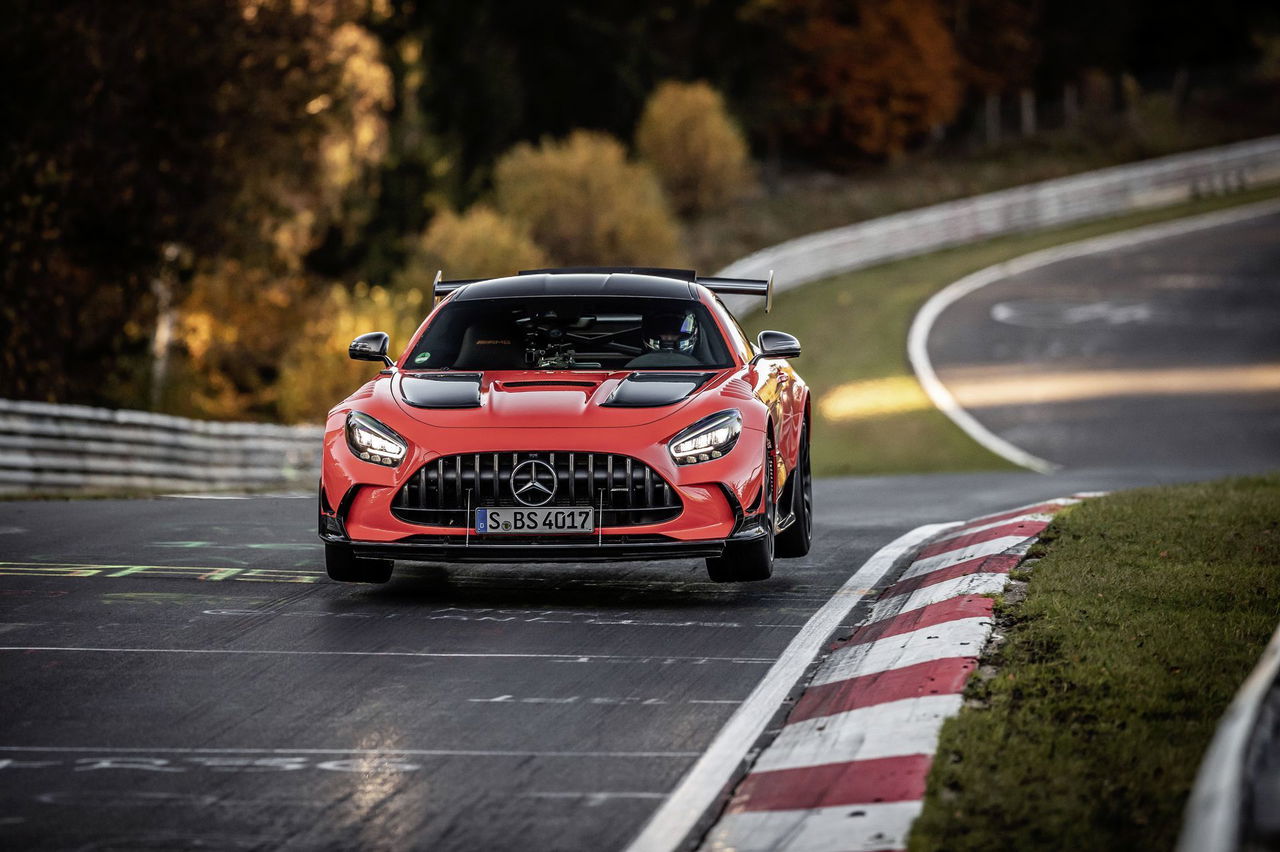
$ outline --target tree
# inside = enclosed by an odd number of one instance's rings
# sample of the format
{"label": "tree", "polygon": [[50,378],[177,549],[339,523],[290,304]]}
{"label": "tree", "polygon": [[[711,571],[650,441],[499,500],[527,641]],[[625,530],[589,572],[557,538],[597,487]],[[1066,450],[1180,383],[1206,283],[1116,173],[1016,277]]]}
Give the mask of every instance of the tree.
{"label": "tree", "polygon": [[504,155],[494,167],[495,195],[499,210],[528,228],[535,241],[556,261],[570,265],[661,265],[678,263],[682,255],[678,227],[656,178],[645,164],[629,162],[622,144],[606,134],[578,130],[562,141],[544,139],[538,147],[523,142]]}
{"label": "tree", "polygon": [[223,268],[226,257],[251,267],[296,272],[325,226],[352,213],[346,202],[363,185],[368,164],[380,157],[388,82],[375,43],[355,21],[366,5],[358,0],[331,0],[304,5],[285,0],[163,0],[139,5],[98,0],[12,0],[0,22],[0,76],[5,86],[0,152],[0,241],[9,257],[0,278],[6,297],[0,308],[0,395],[139,405],[137,374],[145,362],[156,315],[153,281],[171,289]]}
{"label": "tree", "polygon": [[273,384],[275,409],[279,417],[287,422],[318,422],[331,406],[377,375],[381,365],[351,360],[347,354],[348,345],[357,335],[372,331],[384,331],[391,337],[391,357],[397,357],[409,343],[413,333],[432,307],[421,290],[408,288],[398,290],[358,283],[352,289],[335,283],[319,297],[311,310],[295,324],[279,363],[279,379]]}
{"label": "tree", "polygon": [[426,288],[437,270],[444,270],[452,277],[470,278],[513,274],[520,269],[546,267],[550,262],[546,253],[533,241],[524,228],[485,205],[474,205],[462,216],[447,210],[437,215],[419,241],[417,250],[410,264],[410,269],[422,270],[414,284]]}
{"label": "tree", "polygon": [[1034,0],[962,0],[952,6],[952,27],[963,62],[963,75],[970,85],[984,92],[997,92],[1030,85],[1040,56],[1040,44],[1036,31],[1040,4]]}
{"label": "tree", "polygon": [[783,32],[791,53],[780,83],[788,110],[783,125],[793,145],[833,164],[847,163],[866,155],[896,155],[937,126],[948,124],[954,117],[961,100],[960,60],[954,40],[934,0],[755,0],[750,13],[771,22]]}
{"label": "tree", "polygon": [[715,208],[749,191],[753,183],[747,145],[741,130],[728,113],[722,96],[705,81],[690,83],[669,81],[660,85],[647,101],[636,131],[636,147],[640,156],[653,167],[677,210],[684,212],[697,212]]}

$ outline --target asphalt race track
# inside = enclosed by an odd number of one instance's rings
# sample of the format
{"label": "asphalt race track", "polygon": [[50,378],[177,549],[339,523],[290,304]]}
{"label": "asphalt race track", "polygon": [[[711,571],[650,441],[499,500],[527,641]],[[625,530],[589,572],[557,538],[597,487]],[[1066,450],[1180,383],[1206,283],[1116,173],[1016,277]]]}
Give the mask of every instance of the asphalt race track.
{"label": "asphalt race track", "polygon": [[[817,484],[817,542],[809,559],[780,562],[773,581],[741,586],[710,584],[700,562],[503,566],[400,565],[387,587],[341,586],[324,579],[312,495],[242,498],[11,502],[0,525],[0,660],[0,842],[6,848],[115,849],[619,849],[633,837],[811,614],[878,548],[921,523],[958,520],[1051,497],[1280,466],[1278,395],[1236,391],[1162,395],[1139,390],[1095,399],[1078,390],[1053,403],[975,408],[982,421],[1011,441],[1068,467],[1052,477],[1029,473],[823,480]],[[968,380],[978,369],[995,384],[1047,375],[1073,389],[1064,373],[1219,368],[1236,377],[1244,367],[1279,363],[1280,216],[1142,251],[1088,259],[1041,270],[1032,295],[1021,279],[993,285],[942,315],[933,354],[943,380]],[[1103,301],[1120,307],[1078,312],[1062,323],[1061,308]],[[992,320],[995,304],[1031,301],[997,313],[1025,324]]]}
{"label": "asphalt race track", "polygon": [[969,412],[995,434],[1043,459],[1071,467],[1230,466],[1243,470],[1260,470],[1280,464],[1280,213],[1106,253],[1062,261],[986,286],[944,311],[932,330],[929,352],[940,378]]}

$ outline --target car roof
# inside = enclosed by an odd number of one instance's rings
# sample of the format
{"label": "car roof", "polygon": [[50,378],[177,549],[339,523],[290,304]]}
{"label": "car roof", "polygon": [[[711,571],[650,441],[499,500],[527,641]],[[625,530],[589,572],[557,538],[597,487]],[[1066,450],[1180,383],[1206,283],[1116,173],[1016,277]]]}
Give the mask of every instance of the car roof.
{"label": "car roof", "polygon": [[533,271],[517,275],[467,283],[455,292],[454,301],[461,301],[515,297],[560,296],[616,296],[651,297],[697,301],[699,287],[691,281],[668,276],[633,272],[553,272]]}

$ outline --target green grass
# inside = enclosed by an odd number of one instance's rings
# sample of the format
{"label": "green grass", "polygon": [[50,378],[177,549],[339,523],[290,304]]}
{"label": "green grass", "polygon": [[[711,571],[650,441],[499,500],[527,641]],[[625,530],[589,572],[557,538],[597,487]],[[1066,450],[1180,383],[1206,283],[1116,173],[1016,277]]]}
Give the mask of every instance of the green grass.
{"label": "green grass", "polygon": [[[779,295],[771,314],[754,313],[743,322],[752,335],[767,327],[797,334],[805,352],[796,365],[814,393],[814,464],[816,475],[887,474],[1014,469],[1011,464],[979,446],[927,402],[915,383],[906,356],[906,333],[917,310],[937,290],[973,271],[1043,248],[1280,195],[1280,188],[1275,186],[1075,226],[997,239],[852,272]],[[885,390],[886,413],[847,419],[824,416],[820,404],[833,390],[847,383],[880,379],[890,380]]]}
{"label": "green grass", "polygon": [[1042,557],[1030,571],[1024,602],[998,609],[1004,642],[983,661],[994,669],[970,682],[967,708],[944,726],[922,813],[909,843],[913,852],[1008,849],[1169,850],[1175,843],[1190,785],[1220,717],[1260,655],[1280,615],[1280,473],[1204,484],[1137,490],[1088,501],[1061,514],[1048,529]]}

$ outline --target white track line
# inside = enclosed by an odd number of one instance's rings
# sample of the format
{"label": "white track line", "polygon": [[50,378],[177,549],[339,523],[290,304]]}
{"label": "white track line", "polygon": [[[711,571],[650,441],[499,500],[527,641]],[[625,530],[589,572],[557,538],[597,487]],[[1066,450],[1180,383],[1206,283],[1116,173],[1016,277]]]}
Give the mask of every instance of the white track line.
{"label": "white track line", "polygon": [[588,799],[590,804],[598,804],[608,801],[620,799],[664,799],[667,793],[655,792],[533,792],[519,794],[523,798],[554,799]]}
{"label": "white track line", "polygon": [[1051,473],[1062,466],[1029,453],[990,431],[965,410],[941,381],[933,367],[928,352],[928,338],[934,324],[943,311],[958,300],[992,283],[1060,261],[1129,247],[1197,231],[1231,224],[1280,212],[1280,202],[1270,200],[1241,207],[1130,230],[1038,251],[977,271],[949,285],[930,298],[913,319],[908,338],[908,356],[917,378],[933,404],[982,446],[1014,463],[1040,473]]}
{"label": "white track line", "polygon": [[704,848],[713,852],[775,852],[780,849],[838,849],[850,852],[877,852],[906,848],[910,826],[923,808],[922,801],[909,801],[832,807],[804,810],[742,812],[724,816],[710,834]]}
{"label": "white track line", "polygon": [[266,655],[271,656],[334,656],[507,659],[524,659],[575,662],[725,662],[739,664],[772,664],[774,660],[767,658],[751,658],[676,656],[621,656],[580,654],[476,653],[454,652],[372,651],[270,650],[240,649],[193,649],[54,646],[0,646],[0,651],[31,652],[86,652],[140,654]]}
{"label": "white track line", "polygon": [[518,750],[412,749],[290,748],[192,748],[157,747],[0,746],[0,753],[157,754],[227,754],[318,755],[343,754],[367,756],[478,757],[570,757],[603,758],[686,758],[698,756],[699,752],[689,751],[656,752],[650,751],[540,751]]}
{"label": "white track line", "polygon": [[958,712],[963,702],[962,694],[924,695],[923,696],[892,701],[786,725],[752,768],[752,774],[770,771],[920,754],[932,755],[936,750],[938,735],[944,721]]}
{"label": "white track line", "polygon": [[734,779],[748,753],[822,646],[860,600],[865,597],[899,559],[951,524],[931,524],[914,529],[882,548],[863,564],[809,620],[794,638],[777,661],[717,735],[707,750],[689,771],[627,848],[628,852],[669,852],[681,845]]}

